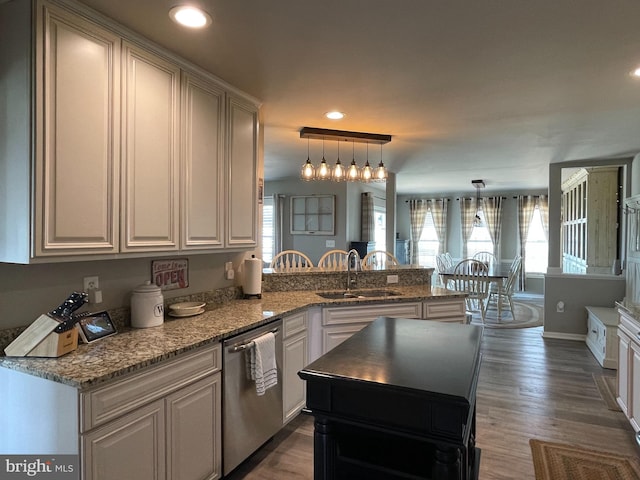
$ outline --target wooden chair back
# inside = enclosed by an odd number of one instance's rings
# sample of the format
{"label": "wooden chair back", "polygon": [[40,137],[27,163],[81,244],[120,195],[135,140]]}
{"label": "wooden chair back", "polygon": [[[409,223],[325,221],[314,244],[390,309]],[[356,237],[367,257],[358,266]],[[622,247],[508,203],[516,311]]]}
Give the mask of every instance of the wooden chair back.
{"label": "wooden chair back", "polygon": [[366,270],[383,269],[389,266],[395,266],[400,264],[394,255],[386,251],[380,250],[374,250],[366,254],[362,261],[362,269]]}
{"label": "wooden chair back", "polygon": [[308,256],[301,252],[296,250],[286,250],[277,254],[272,260],[270,267],[275,270],[282,271],[294,271],[307,269],[314,266],[313,263]]}
{"label": "wooden chair back", "polygon": [[334,249],[326,252],[320,259],[317,266],[326,270],[347,270],[347,264],[348,252],[343,250],[338,249]]}

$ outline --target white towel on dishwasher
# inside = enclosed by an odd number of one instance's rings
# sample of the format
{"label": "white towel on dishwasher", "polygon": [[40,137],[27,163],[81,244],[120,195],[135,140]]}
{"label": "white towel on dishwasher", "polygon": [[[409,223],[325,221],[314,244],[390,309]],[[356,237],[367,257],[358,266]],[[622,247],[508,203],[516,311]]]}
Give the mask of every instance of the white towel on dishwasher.
{"label": "white towel on dishwasher", "polygon": [[269,388],[277,385],[277,369],[275,351],[275,335],[269,332],[255,339],[253,347],[247,350],[248,355],[247,364],[249,371],[248,377],[255,382],[257,396],[264,395],[265,391]]}

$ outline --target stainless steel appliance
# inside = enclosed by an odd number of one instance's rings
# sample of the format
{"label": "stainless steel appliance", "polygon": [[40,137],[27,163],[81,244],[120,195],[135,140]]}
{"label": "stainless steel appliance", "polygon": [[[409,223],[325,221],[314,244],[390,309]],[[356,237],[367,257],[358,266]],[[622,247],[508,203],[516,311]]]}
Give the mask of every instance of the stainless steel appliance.
{"label": "stainless steel appliance", "polygon": [[[277,320],[268,324],[240,335],[228,339],[223,342],[223,466],[224,476],[229,473],[282,428],[283,422],[282,389],[282,320]],[[247,378],[246,354],[247,349],[253,348],[253,340],[269,331],[275,334],[276,363],[278,370],[278,384],[266,390],[264,395],[258,397],[254,381]]]}

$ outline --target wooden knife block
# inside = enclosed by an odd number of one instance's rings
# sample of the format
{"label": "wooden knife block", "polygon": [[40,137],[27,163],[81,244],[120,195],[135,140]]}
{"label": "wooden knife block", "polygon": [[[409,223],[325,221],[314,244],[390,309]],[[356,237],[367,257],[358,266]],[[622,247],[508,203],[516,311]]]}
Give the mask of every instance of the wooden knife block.
{"label": "wooden knife block", "polygon": [[37,319],[11,343],[5,349],[6,356],[29,357],[59,357],[76,349],[78,344],[78,331],[76,326],[67,331],[61,333],[57,333],[53,331],[60,323],[50,316],[43,314]]}

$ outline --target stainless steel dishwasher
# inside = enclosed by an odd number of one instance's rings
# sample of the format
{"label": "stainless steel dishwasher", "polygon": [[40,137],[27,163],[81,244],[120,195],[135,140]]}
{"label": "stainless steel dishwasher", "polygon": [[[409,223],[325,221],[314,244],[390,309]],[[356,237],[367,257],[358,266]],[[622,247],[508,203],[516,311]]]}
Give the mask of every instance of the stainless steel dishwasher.
{"label": "stainless steel dishwasher", "polygon": [[[278,320],[223,341],[223,470],[225,476],[229,473],[281,429],[283,424],[282,383],[282,320]],[[265,395],[257,396],[255,382],[247,378],[246,350],[253,347],[253,339],[271,331],[275,334],[276,361],[278,372],[278,384],[266,390]]]}

